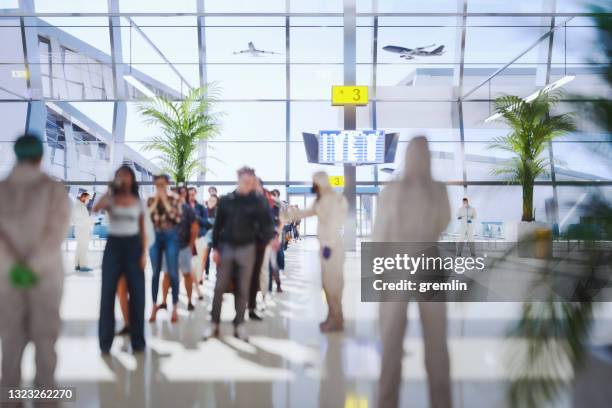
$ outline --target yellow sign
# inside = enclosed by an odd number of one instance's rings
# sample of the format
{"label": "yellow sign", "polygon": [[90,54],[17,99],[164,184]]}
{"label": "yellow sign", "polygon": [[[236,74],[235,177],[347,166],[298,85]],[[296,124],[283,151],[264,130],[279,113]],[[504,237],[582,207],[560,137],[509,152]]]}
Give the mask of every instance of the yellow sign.
{"label": "yellow sign", "polygon": [[345,183],[344,176],[329,176],[329,181],[331,185],[333,188],[344,187],[345,185]]}
{"label": "yellow sign", "polygon": [[28,77],[28,72],[25,70],[12,70],[11,73],[12,77],[15,78],[22,78],[27,79]]}
{"label": "yellow sign", "polygon": [[367,105],[369,101],[368,96],[368,86],[332,86],[332,106],[349,105]]}

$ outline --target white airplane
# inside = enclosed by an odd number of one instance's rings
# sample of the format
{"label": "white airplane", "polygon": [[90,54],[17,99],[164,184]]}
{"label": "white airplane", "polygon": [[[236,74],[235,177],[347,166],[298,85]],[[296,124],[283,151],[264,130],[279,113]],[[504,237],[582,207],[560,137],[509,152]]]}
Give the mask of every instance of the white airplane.
{"label": "white airplane", "polygon": [[409,60],[413,59],[417,56],[438,56],[444,54],[444,44],[438,47],[431,51],[425,51],[426,48],[434,47],[437,44],[433,44],[421,47],[417,47],[413,49],[392,45],[383,46],[383,50],[390,52],[399,54],[401,59],[402,58]]}
{"label": "white airplane", "polygon": [[260,55],[267,54],[274,54],[279,55],[279,53],[268,51],[256,49],[256,48],[253,42],[249,42],[248,45],[248,49],[233,52],[233,54],[247,54],[253,57],[262,56]]}

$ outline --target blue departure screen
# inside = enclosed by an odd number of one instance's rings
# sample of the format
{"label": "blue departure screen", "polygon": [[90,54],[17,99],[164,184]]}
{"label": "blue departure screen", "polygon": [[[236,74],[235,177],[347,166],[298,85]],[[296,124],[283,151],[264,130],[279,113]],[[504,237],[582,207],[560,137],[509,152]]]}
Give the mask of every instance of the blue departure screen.
{"label": "blue departure screen", "polygon": [[383,130],[323,130],[319,132],[319,163],[331,164],[338,163],[371,164],[384,163],[385,147],[385,134]]}

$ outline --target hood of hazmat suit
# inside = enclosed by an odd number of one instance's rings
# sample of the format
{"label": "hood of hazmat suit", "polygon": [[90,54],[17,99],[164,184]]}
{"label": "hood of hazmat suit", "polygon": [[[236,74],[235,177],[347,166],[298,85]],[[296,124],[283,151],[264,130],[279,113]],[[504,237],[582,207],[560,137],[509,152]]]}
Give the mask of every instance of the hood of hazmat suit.
{"label": "hood of hazmat suit", "polygon": [[319,198],[314,202],[313,207],[318,219],[317,230],[317,235],[322,246],[326,246],[342,245],[342,231],[347,216],[348,204],[345,198],[341,193],[334,191],[329,181],[329,177],[326,172],[320,171],[313,174],[313,182],[319,189]]}
{"label": "hood of hazmat suit", "polygon": [[323,171],[318,171],[313,176],[313,184],[317,186],[319,191],[319,198],[315,200],[311,207],[304,210],[298,210],[290,211],[288,215],[290,219],[297,219],[317,215],[317,234],[321,246],[333,246],[338,245],[342,246],[342,231],[347,216],[348,204],[345,198],[341,193],[334,191],[329,181],[329,177],[327,173]]}
{"label": "hood of hazmat suit", "polygon": [[374,242],[436,242],[449,223],[450,217],[450,207],[445,184],[432,180],[430,154],[427,139],[423,137],[415,137],[410,142],[405,153],[403,174],[399,179],[392,182],[383,189],[379,197],[372,237]]}

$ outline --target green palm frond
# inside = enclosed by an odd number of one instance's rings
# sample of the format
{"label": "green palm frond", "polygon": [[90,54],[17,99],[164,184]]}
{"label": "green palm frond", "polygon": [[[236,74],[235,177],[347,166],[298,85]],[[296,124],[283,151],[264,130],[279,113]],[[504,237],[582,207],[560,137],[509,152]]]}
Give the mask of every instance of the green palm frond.
{"label": "green palm frond", "polygon": [[545,154],[550,142],[556,138],[575,130],[573,114],[550,115],[551,107],[561,100],[562,94],[559,90],[550,92],[539,92],[535,99],[527,101],[515,95],[505,95],[495,99],[495,112],[500,115],[498,120],[506,123],[511,130],[507,135],[494,138],[489,145],[490,149],[502,150],[510,153],[514,156],[509,160],[504,161],[491,172],[496,175],[505,176],[508,181],[517,182],[523,186],[523,221],[533,221],[533,187],[535,179],[540,176],[547,174],[550,164]]}
{"label": "green palm frond", "polygon": [[198,148],[201,142],[212,139],[219,133],[220,125],[220,114],[213,111],[214,104],[218,101],[220,91],[214,82],[203,87],[190,89],[183,100],[176,102],[164,96],[158,96],[154,98],[144,100],[138,104],[138,109],[146,124],[159,126],[161,134],[154,137],[144,145],[144,150],[158,152],[156,159],[164,170],[170,174],[177,182],[185,182],[196,170],[205,170],[197,157]]}

